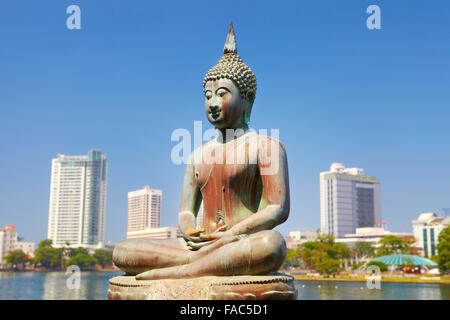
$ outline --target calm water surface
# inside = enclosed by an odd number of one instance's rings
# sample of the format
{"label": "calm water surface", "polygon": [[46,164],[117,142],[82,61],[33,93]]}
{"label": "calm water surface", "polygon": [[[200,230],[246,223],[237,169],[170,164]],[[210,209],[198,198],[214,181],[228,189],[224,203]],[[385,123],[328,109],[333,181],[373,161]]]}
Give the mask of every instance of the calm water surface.
{"label": "calm water surface", "polygon": [[[37,300],[46,299],[76,299],[101,300],[106,299],[106,294],[108,287],[108,279],[121,274],[120,272],[82,272],[80,290],[69,290],[66,285],[68,277],[64,272],[0,272],[0,300],[19,299]],[[361,282],[334,282],[312,281],[296,281],[299,300],[339,299],[351,300],[356,299],[390,299],[423,300],[450,300],[450,285],[434,284],[414,284],[392,283],[381,283],[381,290],[367,289],[366,284]]]}

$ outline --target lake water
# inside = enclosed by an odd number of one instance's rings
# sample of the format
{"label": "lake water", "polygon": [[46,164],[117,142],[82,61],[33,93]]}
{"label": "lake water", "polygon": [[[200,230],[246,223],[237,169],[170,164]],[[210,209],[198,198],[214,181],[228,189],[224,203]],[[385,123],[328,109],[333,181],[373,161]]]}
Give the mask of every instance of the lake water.
{"label": "lake water", "polygon": [[[101,300],[106,299],[106,294],[108,287],[108,279],[121,274],[120,272],[81,272],[80,289],[68,289],[66,284],[69,277],[62,272],[0,272],[0,300],[21,299],[33,300],[50,299],[76,299]],[[296,281],[295,285],[298,290],[298,300],[343,299],[349,300],[358,299],[368,299],[435,300],[450,300],[450,285],[436,284],[415,284],[393,283],[381,283],[381,289],[368,289],[365,282],[335,282],[313,281]]]}

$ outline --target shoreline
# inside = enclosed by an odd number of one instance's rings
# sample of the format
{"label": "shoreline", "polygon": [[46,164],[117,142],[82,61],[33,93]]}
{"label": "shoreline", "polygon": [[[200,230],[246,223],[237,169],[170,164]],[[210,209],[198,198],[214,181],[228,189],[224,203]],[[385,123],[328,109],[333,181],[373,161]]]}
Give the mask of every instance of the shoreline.
{"label": "shoreline", "polygon": [[[0,272],[11,272],[15,273],[30,272],[38,272],[42,273],[49,272],[67,272],[64,270],[59,270],[39,269],[28,269],[16,270],[4,269],[0,269]],[[121,272],[121,270],[119,269],[108,269],[104,268],[106,269],[101,269],[83,270],[80,271],[84,272],[97,272],[99,273],[104,272]]]}
{"label": "shoreline", "polygon": [[[293,277],[295,281],[327,282],[355,282],[366,283],[368,279],[363,277],[349,278],[337,277],[335,278],[331,277],[317,276],[315,277],[294,275],[288,272],[279,270],[282,272]],[[439,284],[450,285],[450,278],[442,278],[438,280],[431,278],[429,280],[421,278],[387,278],[381,277],[381,283],[398,283],[421,284]],[[15,273],[30,272],[36,272],[40,273],[51,272],[61,272],[65,273],[65,270],[52,270],[34,269],[16,270],[12,270],[0,269],[0,272],[11,272]],[[97,273],[116,272],[121,272],[121,269],[104,269],[82,270],[82,272],[93,272]]]}
{"label": "shoreline", "polygon": [[[381,277],[381,283],[400,283],[423,284],[439,284],[450,285],[450,279],[439,279],[441,280],[433,279],[427,280],[423,279],[405,278],[385,278]],[[335,282],[362,282],[366,283],[368,279],[366,278],[336,278],[314,277],[299,276],[286,273],[293,277],[297,281],[314,281],[318,282],[322,281]]]}

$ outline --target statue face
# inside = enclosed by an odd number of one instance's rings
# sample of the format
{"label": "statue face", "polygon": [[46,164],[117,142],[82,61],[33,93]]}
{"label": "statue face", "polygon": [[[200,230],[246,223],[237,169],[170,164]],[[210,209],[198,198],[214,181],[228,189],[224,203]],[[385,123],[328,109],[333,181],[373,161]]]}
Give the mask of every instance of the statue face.
{"label": "statue face", "polygon": [[249,110],[249,102],[241,97],[237,86],[232,80],[226,79],[220,79],[215,81],[208,81],[205,86],[204,90],[205,94],[205,109],[209,122],[219,129],[234,128],[241,128],[245,125],[244,118],[244,112]]}

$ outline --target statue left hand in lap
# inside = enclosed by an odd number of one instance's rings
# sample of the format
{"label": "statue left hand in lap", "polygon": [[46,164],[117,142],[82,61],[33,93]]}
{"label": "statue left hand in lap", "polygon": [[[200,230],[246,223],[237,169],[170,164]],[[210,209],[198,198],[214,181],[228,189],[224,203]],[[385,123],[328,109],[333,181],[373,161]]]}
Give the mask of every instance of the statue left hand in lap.
{"label": "statue left hand in lap", "polygon": [[[223,55],[217,65],[210,69],[204,79],[205,109],[209,121],[218,131],[218,137],[197,149],[191,154],[186,169],[179,212],[179,226],[184,235],[184,239],[157,240],[151,239],[131,239],[120,242],[113,252],[113,262],[128,274],[136,275],[136,279],[186,278],[213,275],[220,276],[265,274],[278,270],[286,256],[286,246],[282,235],[272,229],[286,220],[289,214],[289,188],[287,159],[283,145],[276,139],[258,134],[247,129],[256,92],[256,79],[252,71],[237,54],[234,31],[231,22]],[[201,228],[196,228],[197,213],[203,200],[204,214]]]}

